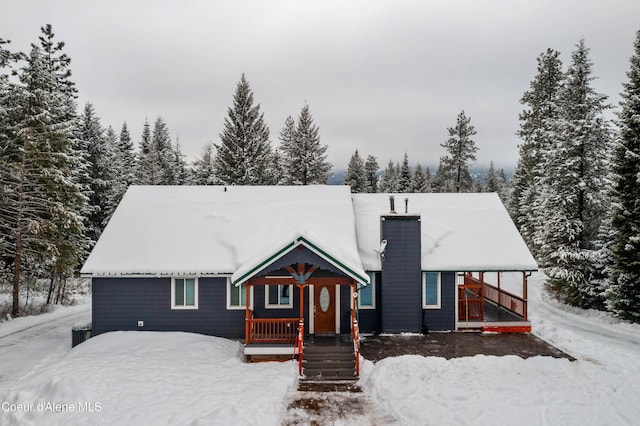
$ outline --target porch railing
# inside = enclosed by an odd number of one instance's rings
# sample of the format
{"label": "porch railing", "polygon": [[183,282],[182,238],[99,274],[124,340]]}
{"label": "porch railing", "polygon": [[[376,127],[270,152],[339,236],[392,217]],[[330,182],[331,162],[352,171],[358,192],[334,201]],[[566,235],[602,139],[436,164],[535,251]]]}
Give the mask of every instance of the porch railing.
{"label": "porch railing", "polygon": [[300,318],[298,325],[298,329],[296,341],[297,343],[298,353],[299,371],[299,375],[302,376],[303,372],[303,360],[304,338],[304,320]]}
{"label": "porch railing", "polygon": [[485,298],[495,303],[500,307],[504,308],[524,318],[526,310],[526,301],[521,297],[512,294],[485,282]]}
{"label": "porch railing", "polygon": [[250,318],[246,320],[247,334],[246,344],[257,343],[295,343],[298,332],[298,328],[299,318]]}

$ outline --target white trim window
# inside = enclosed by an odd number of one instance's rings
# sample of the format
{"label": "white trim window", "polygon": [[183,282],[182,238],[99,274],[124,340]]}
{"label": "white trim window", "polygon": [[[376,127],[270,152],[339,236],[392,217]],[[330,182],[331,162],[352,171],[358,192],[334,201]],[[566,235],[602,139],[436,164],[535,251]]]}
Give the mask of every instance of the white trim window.
{"label": "white trim window", "polygon": [[265,308],[269,309],[288,308],[293,308],[293,290],[292,285],[265,285]]}
{"label": "white trim window", "polygon": [[[246,283],[244,283],[239,286],[237,286],[231,282],[231,281],[228,277],[227,282],[227,309],[233,310],[234,309],[246,309]],[[253,286],[250,289],[250,298],[249,305],[252,309],[253,291]]]}
{"label": "white trim window", "polygon": [[172,277],[171,294],[171,309],[198,309],[198,279],[194,277]]}
{"label": "white trim window", "polygon": [[370,279],[370,283],[366,286],[358,284],[358,296],[357,300],[359,309],[376,309],[376,300],[375,293],[376,287],[375,272],[366,272]]}
{"label": "white trim window", "polygon": [[423,309],[441,309],[441,274],[437,272],[428,271],[430,272],[423,272],[422,277]]}

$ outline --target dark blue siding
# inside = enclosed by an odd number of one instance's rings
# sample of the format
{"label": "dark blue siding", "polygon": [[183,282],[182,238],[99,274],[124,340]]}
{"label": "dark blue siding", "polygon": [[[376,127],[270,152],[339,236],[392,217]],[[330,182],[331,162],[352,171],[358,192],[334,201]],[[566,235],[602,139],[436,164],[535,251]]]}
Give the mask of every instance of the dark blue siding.
{"label": "dark blue siding", "polygon": [[[172,331],[195,332],[229,338],[243,338],[245,310],[226,310],[226,277],[211,277],[209,278],[199,278],[198,291],[198,310],[171,310],[171,278],[93,278],[92,283],[92,326],[94,335],[117,330]],[[144,327],[137,327],[138,320],[144,321]]]}
{"label": "dark blue siding", "polygon": [[424,324],[429,331],[436,331],[455,330],[455,325],[456,321],[455,314],[456,282],[456,272],[441,272],[441,309],[424,309],[423,314]]}
{"label": "dark blue siding", "polygon": [[379,333],[381,329],[380,325],[381,305],[381,272],[375,272],[375,280],[376,284],[375,291],[376,309],[360,309],[358,315],[359,327],[361,332],[368,333]]}
{"label": "dark blue siding", "polygon": [[413,332],[418,333],[422,331],[421,250],[421,241],[420,218],[416,216],[384,216],[381,223],[381,239],[386,239],[388,243],[382,265],[381,294],[381,306],[382,310],[381,323],[381,332],[388,333]]}

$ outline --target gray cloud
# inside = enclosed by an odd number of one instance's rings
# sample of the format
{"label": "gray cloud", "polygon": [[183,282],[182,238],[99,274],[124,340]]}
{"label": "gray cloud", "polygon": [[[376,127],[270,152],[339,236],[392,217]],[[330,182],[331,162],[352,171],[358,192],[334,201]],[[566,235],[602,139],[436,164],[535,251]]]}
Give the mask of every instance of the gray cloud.
{"label": "gray cloud", "polygon": [[412,162],[433,163],[443,154],[440,144],[463,108],[477,129],[478,163],[485,164],[492,160],[506,168],[516,165],[519,100],[536,71],[536,56],[548,47],[561,51],[566,65],[577,41],[584,36],[594,64],[595,88],[617,104],[637,29],[640,3],[621,0],[607,1],[472,1],[442,2],[324,1],[310,2],[288,1],[134,1],[87,2],[79,1],[39,1],[5,1],[0,16],[0,37],[12,39],[15,47],[25,49],[38,38],[40,26],[51,22],[59,40],[65,40],[80,94],[80,106],[90,100],[104,123],[118,129],[126,119],[134,138],[138,139],[146,116],[151,122],[161,114],[189,157],[195,156],[207,141],[217,142],[240,73],[245,72],[264,111],[274,143],[287,115],[296,116],[307,101],[335,166],[343,169],[354,150],[378,156],[379,163],[400,159],[406,150]]}

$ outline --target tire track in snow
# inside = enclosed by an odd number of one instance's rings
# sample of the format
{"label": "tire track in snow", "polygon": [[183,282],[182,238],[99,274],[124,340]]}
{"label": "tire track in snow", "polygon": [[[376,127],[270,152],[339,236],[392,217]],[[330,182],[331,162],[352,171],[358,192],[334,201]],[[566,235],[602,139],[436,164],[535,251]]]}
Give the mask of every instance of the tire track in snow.
{"label": "tire track in snow", "polygon": [[[86,308],[80,311],[57,317],[53,319],[45,319],[38,323],[29,325],[6,334],[0,334],[0,343],[4,339],[17,334],[22,333],[31,329],[43,326],[48,326],[41,331],[43,332],[32,334],[36,336],[42,334],[47,331],[51,329],[57,327],[58,322],[69,318],[77,316],[86,315],[90,311],[91,307],[89,304]],[[0,345],[0,347],[6,346],[8,345]]]}

